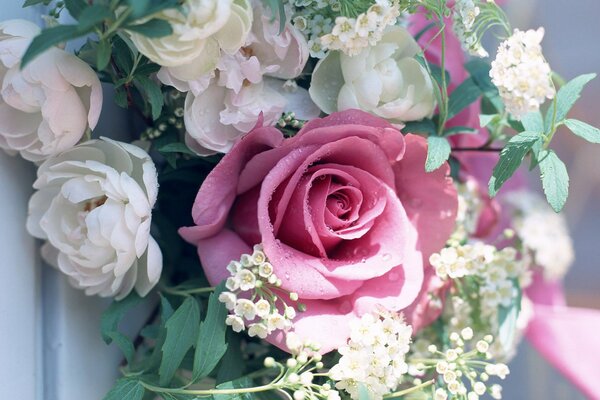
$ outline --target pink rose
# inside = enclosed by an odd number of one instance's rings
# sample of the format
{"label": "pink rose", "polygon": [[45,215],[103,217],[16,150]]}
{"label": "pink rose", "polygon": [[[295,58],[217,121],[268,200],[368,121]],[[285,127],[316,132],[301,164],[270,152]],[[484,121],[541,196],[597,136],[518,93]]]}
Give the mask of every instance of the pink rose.
{"label": "pink rose", "polygon": [[[250,251],[254,244],[261,243],[285,289],[299,294],[300,299],[308,308],[294,320],[295,332],[302,337],[320,343],[326,352],[344,344],[349,336],[349,322],[379,305],[398,312],[411,305],[422,289],[424,276],[424,260],[443,247],[454,227],[457,208],[457,195],[447,165],[432,173],[425,173],[424,166],[427,150],[426,139],[410,134],[404,136],[386,121],[357,110],[350,110],[311,121],[293,138],[285,139],[280,131],[271,127],[257,127],[237,143],[210,174],[201,187],[192,211],[196,226],[180,229],[181,236],[196,246],[209,283],[217,284],[229,276],[225,265]],[[283,348],[283,334],[268,339]]]}

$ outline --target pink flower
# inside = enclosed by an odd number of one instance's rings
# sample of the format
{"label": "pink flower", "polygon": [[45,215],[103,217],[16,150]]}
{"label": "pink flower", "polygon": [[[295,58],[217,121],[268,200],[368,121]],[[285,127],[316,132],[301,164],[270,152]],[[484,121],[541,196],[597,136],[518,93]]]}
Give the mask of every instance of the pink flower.
{"label": "pink flower", "polygon": [[[394,311],[404,310],[415,300],[423,285],[425,259],[443,247],[454,227],[457,208],[457,195],[447,165],[432,173],[425,173],[424,166],[427,150],[426,139],[410,134],[404,136],[386,121],[357,110],[350,110],[311,121],[294,138],[284,139],[280,131],[271,127],[257,127],[233,147],[207,178],[200,189],[192,213],[197,226],[181,229],[180,233],[187,241],[198,246],[198,252],[209,282],[216,285],[229,275],[225,265],[251,250],[254,244],[261,243],[285,289],[297,293],[307,309],[294,320],[295,331],[300,337],[320,343],[326,352],[346,343],[350,330],[348,322],[380,305]],[[276,345],[285,348],[283,335],[268,338]]]}

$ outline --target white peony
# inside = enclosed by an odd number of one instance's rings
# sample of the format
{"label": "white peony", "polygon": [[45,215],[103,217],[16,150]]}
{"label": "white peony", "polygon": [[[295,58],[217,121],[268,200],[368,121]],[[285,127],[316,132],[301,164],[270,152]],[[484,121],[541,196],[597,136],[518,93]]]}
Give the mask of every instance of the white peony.
{"label": "white peony", "polygon": [[42,250],[43,258],[68,276],[75,287],[85,290],[86,294],[122,299],[134,289],[143,297],[158,283],[162,268],[162,254],[156,242],[150,235],[151,213],[157,198],[158,186],[156,169],[148,154],[135,146],[106,139],[86,142],[44,162],[38,170],[38,177],[33,187],[37,190],[30,199],[27,229],[34,236],[47,241]]}
{"label": "white peony", "polygon": [[18,151],[26,159],[37,162],[66,150],[77,144],[84,134],[88,126],[93,129],[98,121],[102,106],[102,91],[100,83],[95,73],[85,62],[59,48],[51,48],[35,59],[21,71],[20,66],[21,58],[31,41],[40,31],[36,24],[23,20],[11,20],[0,23],[0,79],[2,83],[0,101],[0,147],[10,152]]}
{"label": "white peony", "polygon": [[134,32],[130,32],[131,39],[142,54],[161,66],[172,67],[180,74],[188,77],[210,72],[215,66],[219,59],[222,50],[230,54],[237,52],[245,43],[252,23],[252,9],[248,0],[186,0],[179,9],[175,8],[167,9],[153,16],[168,21],[173,29],[173,33],[165,37],[155,38],[150,38]]}
{"label": "white peony", "polygon": [[399,26],[392,26],[385,31],[381,40],[374,46],[367,48],[355,56],[349,56],[338,51],[330,51],[315,67],[309,92],[314,102],[326,113],[351,109],[360,109],[397,123],[418,120],[431,116],[435,108],[434,88],[428,73],[414,57],[421,49],[407,30]]}

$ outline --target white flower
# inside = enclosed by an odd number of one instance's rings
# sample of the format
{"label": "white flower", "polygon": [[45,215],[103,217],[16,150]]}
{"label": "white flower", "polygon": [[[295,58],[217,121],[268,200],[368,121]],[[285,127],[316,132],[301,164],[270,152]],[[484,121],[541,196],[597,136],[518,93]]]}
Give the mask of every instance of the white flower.
{"label": "white flower", "polygon": [[316,65],[309,91],[312,99],[323,111],[329,114],[338,111],[355,108],[369,112],[395,123],[418,120],[431,115],[435,107],[433,85],[428,73],[414,57],[421,49],[407,30],[398,26],[388,27],[377,45],[364,49],[359,55],[352,57],[336,51],[331,51]]}
{"label": "white flower", "polygon": [[474,0],[457,0],[453,8],[453,22],[452,26],[455,33],[462,45],[464,49],[468,51],[471,55],[479,57],[487,57],[488,54],[481,44],[479,34],[481,34],[478,29],[473,29],[475,22],[481,11],[479,7],[475,5]]}
{"label": "white flower", "polygon": [[46,240],[43,251],[46,260],[67,275],[74,286],[85,290],[86,294],[122,299],[134,288],[141,296],[145,296],[159,280],[162,268],[162,254],[155,240],[150,236],[151,212],[157,197],[158,186],[155,166],[146,152],[132,145],[105,139],[87,142],[46,161],[40,166],[34,188],[38,190],[33,195],[29,203],[28,231],[34,236]]}
{"label": "white flower", "polygon": [[242,291],[247,291],[255,288],[256,282],[256,276],[250,271],[246,269],[243,269],[236,274],[236,279],[240,280],[239,286]]}
{"label": "white flower", "polygon": [[223,292],[219,295],[218,300],[222,303],[224,303],[226,308],[229,310],[233,310],[235,307],[237,301],[237,297],[234,293],[230,292]]}
{"label": "white flower", "polygon": [[256,316],[256,309],[254,304],[251,300],[245,299],[238,299],[236,304],[234,308],[235,314],[249,321],[253,320]]}
{"label": "white flower", "polygon": [[238,316],[234,315],[228,315],[225,320],[226,325],[231,326],[234,331],[238,333],[244,330],[245,329],[245,325],[243,319]]}
{"label": "white flower", "polygon": [[253,323],[255,324],[250,324],[248,328],[248,335],[251,337],[257,336],[261,339],[265,339],[268,335],[268,330],[266,326],[262,323]]}
{"label": "white flower", "polygon": [[78,143],[89,126],[92,130],[98,121],[102,105],[102,90],[97,76],[87,64],[75,56],[55,47],[49,49],[36,58],[21,71],[20,66],[21,58],[31,41],[41,31],[35,24],[22,20],[11,20],[0,23],[0,79],[2,83],[0,101],[0,147],[10,152],[18,151],[27,160],[38,162],[69,149]]}
{"label": "white flower", "polygon": [[220,56],[222,50],[230,54],[235,53],[244,45],[251,27],[252,19],[252,9],[248,0],[187,0],[178,8],[170,8],[152,16],[170,22],[174,32],[166,37],[152,38],[130,31],[130,37],[140,52],[159,65],[167,67],[173,67],[180,75],[195,76],[206,73],[214,68]]}
{"label": "white flower", "polygon": [[259,265],[259,275],[264,278],[269,278],[273,273],[273,269],[274,271],[272,264],[271,264],[267,262],[264,262]]}
{"label": "white flower", "polygon": [[440,388],[438,388],[435,392],[434,400],[445,400],[448,398],[448,394],[444,389]]}
{"label": "white flower", "polygon": [[267,300],[263,299],[262,299],[255,303],[256,315],[260,318],[264,318],[268,316],[270,314],[271,310],[271,305]]}
{"label": "white flower", "polygon": [[510,38],[500,44],[495,60],[491,64],[490,76],[493,82],[498,88],[501,96],[507,109],[515,118],[519,119],[529,112],[537,111],[546,99],[551,99],[556,95],[551,79],[551,70],[543,55],[541,45],[544,34],[544,28],[524,32],[516,29]]}

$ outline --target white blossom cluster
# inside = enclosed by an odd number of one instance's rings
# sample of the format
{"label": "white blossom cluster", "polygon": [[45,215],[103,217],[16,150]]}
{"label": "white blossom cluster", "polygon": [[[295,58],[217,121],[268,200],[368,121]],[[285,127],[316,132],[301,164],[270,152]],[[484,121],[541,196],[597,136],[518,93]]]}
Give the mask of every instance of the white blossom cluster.
{"label": "white blossom cluster", "polygon": [[530,278],[527,259],[517,259],[517,252],[515,248],[509,246],[499,251],[496,247],[480,242],[473,242],[468,244],[444,248],[438,253],[434,253],[430,258],[430,263],[435,269],[438,276],[443,279],[458,279],[468,276],[477,276],[479,283],[479,295],[481,299],[481,314],[486,315],[495,314],[498,306],[509,306],[518,294],[513,281],[518,280],[522,286],[526,286]]}
{"label": "white blossom cluster", "polygon": [[293,23],[295,27],[303,33],[307,40],[310,53],[311,56],[315,58],[324,58],[326,50],[321,41],[321,36],[330,33],[334,27],[333,19],[318,13],[302,13],[293,17]]}
{"label": "white blossom cluster", "polygon": [[454,5],[452,17],[453,21],[453,30],[460,41],[464,49],[471,55],[479,57],[486,57],[489,55],[482,45],[477,31],[474,27],[476,19],[480,14],[481,10],[473,0],[457,0]]}
{"label": "white blossom cluster", "polygon": [[358,399],[359,393],[359,384],[363,384],[368,390],[372,399],[382,399],[384,395],[389,393],[399,386],[402,378],[408,371],[408,366],[405,360],[405,356],[408,352],[413,328],[405,323],[402,316],[383,311],[378,315],[366,314],[353,322],[349,343],[337,350],[342,356],[338,363],[330,371],[330,377],[337,382],[336,388],[348,392],[352,399]]}
{"label": "white blossom cluster", "polygon": [[386,28],[396,23],[400,14],[400,9],[397,2],[388,0],[376,0],[376,3],[371,6],[366,12],[360,14],[355,18],[350,18],[342,16],[335,18],[335,24],[330,33],[323,35],[320,39],[322,47],[327,50],[339,50],[350,56],[358,55],[365,48],[376,45],[381,39]]}
{"label": "white blossom cluster", "polygon": [[[226,319],[226,324],[232,327],[235,332],[240,332],[248,328],[248,335],[252,337],[256,336],[262,339],[277,330],[289,330],[292,326],[292,321],[296,316],[296,308],[287,305],[286,301],[281,296],[281,281],[273,272],[273,267],[268,260],[261,245],[255,245],[252,254],[243,254],[239,261],[233,261],[226,267],[231,275],[226,282],[227,291],[222,292],[219,296],[219,301],[223,303],[230,312]],[[292,301],[298,301],[297,294],[291,292],[289,296]]]}
{"label": "white blossom cluster", "polygon": [[524,249],[532,254],[534,264],[543,268],[544,274],[547,279],[556,280],[564,276],[574,261],[574,253],[573,244],[563,215],[555,213],[548,205],[541,196],[530,192],[512,192],[506,197],[506,201],[517,209],[517,215],[514,221],[514,227],[517,235],[521,241]]}
{"label": "white blossom cluster", "polygon": [[469,400],[477,400],[486,393],[496,400],[501,398],[501,386],[497,384],[489,385],[488,380],[494,375],[504,380],[509,373],[509,369],[504,363],[493,363],[488,361],[493,357],[489,351],[490,345],[494,340],[493,335],[487,335],[481,340],[475,339],[473,328],[466,327],[459,332],[454,332],[449,335],[450,345],[447,350],[441,351],[434,345],[429,345],[427,350],[429,358],[423,352],[423,359],[413,358],[416,363],[415,368],[422,371],[434,370],[440,377],[434,395],[434,400],[445,400],[449,398],[461,398]]}
{"label": "white blossom cluster", "polygon": [[323,369],[324,365],[322,361],[322,356],[317,352],[321,349],[319,344],[308,342],[304,342],[293,332],[289,332],[286,336],[286,345],[292,356],[283,364],[276,361],[271,357],[267,357],[264,361],[265,368],[274,368],[276,367],[280,369],[280,378],[274,383],[279,387],[292,393],[293,400],[341,400],[339,392],[326,383],[322,385],[313,383],[315,376],[313,371]]}
{"label": "white blossom cluster", "polygon": [[540,105],[544,103],[546,99],[552,99],[555,95],[555,90],[551,80],[551,68],[543,56],[541,44],[544,34],[544,29],[540,28],[536,30],[521,31],[516,29],[511,37],[500,44],[495,60],[491,64],[490,76],[493,82],[498,88],[508,112],[518,119],[527,113],[539,110]]}

